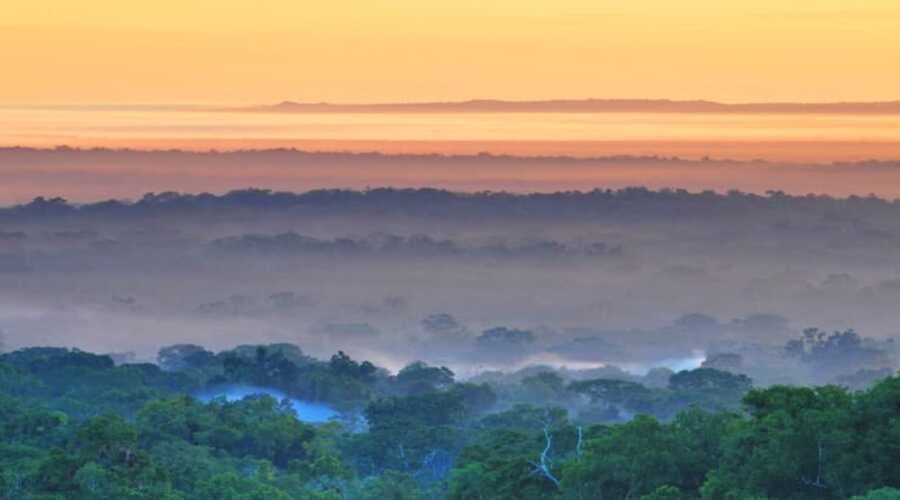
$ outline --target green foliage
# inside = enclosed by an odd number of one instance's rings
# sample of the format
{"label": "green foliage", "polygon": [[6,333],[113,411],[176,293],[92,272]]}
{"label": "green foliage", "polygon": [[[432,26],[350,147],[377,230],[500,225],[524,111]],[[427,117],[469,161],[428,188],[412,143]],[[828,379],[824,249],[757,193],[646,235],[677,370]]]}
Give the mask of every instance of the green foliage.
{"label": "green foliage", "polygon": [[370,478],[364,483],[358,497],[361,500],[424,500],[425,497],[419,486],[410,475],[391,470],[387,470],[379,476]]}
{"label": "green foliage", "polygon": [[467,414],[474,415],[482,414],[492,409],[498,403],[498,396],[494,390],[487,384],[458,383],[450,387],[449,391],[461,400],[464,410]]}
{"label": "green foliage", "polygon": [[445,426],[460,421],[465,415],[465,409],[461,396],[452,392],[433,392],[416,396],[382,398],[369,404],[365,410],[365,414],[372,430],[377,431],[395,430],[399,431],[420,425],[431,426]]}
{"label": "green foliage", "polygon": [[675,484],[680,482],[678,447],[674,434],[662,424],[649,416],[639,416],[624,424],[611,428],[586,442],[582,459],[569,462],[563,470],[563,486],[566,491],[575,494],[593,494],[600,498],[627,498],[649,494],[661,486]]}
{"label": "green foliage", "polygon": [[900,489],[887,487],[885,488],[881,488],[867,492],[866,494],[852,497],[852,500],[900,500]]}
{"label": "green foliage", "polygon": [[131,416],[149,400],[178,392],[189,392],[195,388],[194,382],[182,374],[163,372],[158,366],[150,364],[136,364],[115,366],[111,358],[79,351],[60,348],[29,348],[0,355],[0,394],[12,395],[26,400],[39,401],[45,406],[63,411],[71,417],[84,418],[109,413]]}
{"label": "green foliage", "polygon": [[685,497],[678,488],[671,486],[665,485],[659,487],[651,493],[639,497],[639,500],[681,500]]}
{"label": "green foliage", "polygon": [[516,430],[502,428],[483,434],[479,440],[463,449],[456,465],[450,474],[448,492],[448,498],[461,500],[487,498],[498,499],[538,499],[547,498],[555,493],[556,487],[546,479],[533,473],[534,466],[530,463],[538,459],[543,443],[537,434]]}
{"label": "green foliage", "polygon": [[593,404],[599,404],[616,409],[620,408],[631,413],[637,413],[650,414],[659,409],[663,400],[663,395],[661,391],[650,389],[640,384],[621,380],[596,379],[575,382],[569,385],[569,391],[587,396]]}
{"label": "green foliage", "polygon": [[446,367],[434,367],[422,362],[416,362],[407,366],[400,370],[395,379],[397,384],[403,393],[413,395],[419,395],[445,389],[451,386],[454,381],[454,373]]}
{"label": "green foliage", "polygon": [[201,482],[196,491],[196,498],[203,498],[213,500],[291,500],[291,496],[275,487],[252,477],[245,477],[233,472],[216,475]]}
{"label": "green foliage", "polygon": [[364,412],[369,425],[369,432],[355,437],[351,449],[360,470],[366,473],[379,473],[386,469],[433,477],[443,475],[449,467],[448,457],[460,447],[463,436],[461,429],[467,414],[462,395],[454,391],[432,392],[414,396],[381,398],[369,404]]}
{"label": "green foliage", "polygon": [[679,411],[691,406],[696,406],[710,410],[735,410],[740,407],[741,399],[752,386],[752,381],[744,375],[735,374],[710,368],[699,368],[694,370],[680,372],[672,374],[665,389],[653,389],[631,381],[607,379],[596,379],[573,382],[567,387],[570,392],[587,397],[594,404],[605,408],[609,419],[615,420],[628,415],[641,414],[652,415],[665,419],[670,419]]}
{"label": "green foliage", "polygon": [[[276,344],[269,346],[244,346],[216,355],[195,346],[181,346],[162,353],[168,372],[151,365],[114,365],[109,358],[68,349],[36,348],[0,355],[0,498],[59,499],[364,499],[580,499],[636,498],[645,500],[854,499],[883,500],[900,498],[900,376],[887,377],[859,393],[836,386],[751,388],[747,377],[706,368],[672,374],[667,387],[650,388],[627,380],[595,379],[568,383],[556,373],[541,371],[524,378],[512,388],[455,381],[450,370],[415,362],[394,376],[340,352],[325,363],[310,359],[294,346]],[[313,426],[298,420],[289,403],[266,396],[250,396],[238,401],[215,400],[204,404],[189,395],[197,386],[224,380],[261,383],[293,395],[316,393],[343,401],[348,412],[365,415],[366,428],[336,422]],[[585,410],[613,410],[621,422],[586,426]],[[542,405],[512,404],[522,396],[542,398]],[[571,421],[564,406],[580,412]]]}
{"label": "green foliage", "polygon": [[314,428],[296,419],[291,407],[265,395],[247,397],[239,401],[229,402],[222,400],[215,400],[208,404],[202,404],[189,397],[181,396],[167,400],[150,401],[139,413],[137,421],[145,440],[151,444],[167,440],[182,440],[192,444],[207,446],[215,450],[221,450],[238,457],[246,456],[268,460],[280,466],[285,466],[292,460],[301,459],[307,456],[305,445],[315,436]]}
{"label": "green foliage", "polygon": [[376,367],[371,363],[367,361],[360,363],[353,360],[347,355],[343,351],[339,351],[338,353],[332,356],[329,365],[332,372],[338,376],[344,376],[366,382],[373,382],[376,371]]}
{"label": "green foliage", "polygon": [[696,404],[709,409],[736,409],[742,397],[752,387],[752,381],[747,376],[709,368],[699,368],[694,370],[678,372],[670,377],[669,387],[677,396],[682,403]]}
{"label": "green foliage", "polygon": [[523,379],[521,384],[525,390],[529,392],[529,397],[533,400],[557,403],[564,401],[567,395],[565,385],[565,380],[559,375],[554,372],[542,372],[535,375]]}
{"label": "green foliage", "polygon": [[900,409],[900,376],[883,380],[868,392],[853,394],[840,387],[801,388],[780,386],[751,391],[745,399],[751,417],[734,426],[727,435],[723,447],[724,455],[720,466],[704,488],[705,497],[714,498],[736,492],[746,492],[779,498],[844,498],[881,486],[895,486],[900,479],[900,468],[895,457],[900,456],[900,431],[896,422]]}

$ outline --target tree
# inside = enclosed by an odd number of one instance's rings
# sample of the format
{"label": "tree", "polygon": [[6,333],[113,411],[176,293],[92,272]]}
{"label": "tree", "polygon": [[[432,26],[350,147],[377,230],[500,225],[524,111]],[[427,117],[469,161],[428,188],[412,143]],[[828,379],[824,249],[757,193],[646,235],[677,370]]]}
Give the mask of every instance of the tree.
{"label": "tree", "polygon": [[449,391],[460,398],[467,414],[472,415],[476,415],[484,413],[492,409],[498,403],[498,395],[490,385],[486,384],[462,383],[456,383],[451,386]]}
{"label": "tree", "polygon": [[408,365],[399,371],[395,379],[404,394],[418,395],[426,393],[445,389],[451,386],[454,381],[454,373],[449,369],[445,367],[434,367],[420,361]]}
{"label": "tree", "polygon": [[568,390],[576,394],[586,396],[592,404],[602,404],[606,410],[614,410],[609,416],[619,416],[619,412],[623,410],[631,414],[653,414],[662,410],[660,404],[664,401],[660,399],[661,393],[657,390],[652,390],[638,383],[620,380],[604,379],[593,379],[570,383]]}
{"label": "tree", "polygon": [[567,462],[562,469],[562,493],[575,497],[600,498],[632,498],[650,494],[662,486],[680,484],[681,478],[678,461],[678,446],[673,434],[655,419],[648,416],[640,415],[626,423],[615,426],[587,440],[581,459]]}
{"label": "tree", "polygon": [[74,481],[78,486],[80,490],[86,494],[88,498],[113,498],[116,488],[114,476],[108,470],[94,462],[89,462],[78,469],[74,477]]}
{"label": "tree", "polygon": [[136,460],[138,435],[137,430],[118,415],[104,415],[90,419],[80,426],[76,434],[75,446],[81,453],[85,457],[103,464],[115,464],[130,465]]}
{"label": "tree", "polygon": [[880,349],[868,345],[854,330],[836,331],[830,334],[816,328],[808,328],[803,331],[802,339],[794,339],[787,342],[784,349],[787,356],[797,359],[809,365],[816,370],[832,376],[848,374],[863,368],[871,369],[889,366],[887,353]]}
{"label": "tree", "polygon": [[900,467],[892,458],[900,448],[900,435],[891,430],[900,400],[900,379],[891,376],[864,393],[853,394],[838,386],[811,388],[775,386],[763,390],[757,389],[751,391],[743,398],[752,418],[730,429],[723,443],[723,455],[719,466],[709,477],[703,488],[705,498],[723,498],[738,495],[784,498],[844,498],[883,486],[898,486]]}
{"label": "tree", "polygon": [[370,382],[374,380],[374,376],[377,370],[373,364],[367,361],[360,363],[355,361],[342,351],[332,356],[329,365],[332,372],[336,375],[360,380],[364,382]]}
{"label": "tree", "polygon": [[170,371],[181,371],[192,369],[203,370],[215,361],[215,355],[211,352],[198,345],[190,344],[179,344],[161,348],[158,353],[157,359],[160,367],[165,370]]}
{"label": "tree", "polygon": [[369,404],[364,411],[371,431],[367,435],[358,437],[357,442],[358,459],[364,459],[376,470],[392,469],[406,473],[434,477],[434,470],[441,470],[450,465],[444,460],[448,453],[458,448],[461,438],[460,424],[466,416],[466,409],[459,394],[448,391],[427,393],[415,396],[381,398]]}
{"label": "tree", "polygon": [[563,399],[566,395],[565,381],[561,376],[554,372],[545,371],[522,379],[522,385],[528,392],[528,397],[534,401],[551,402]]}
{"label": "tree", "polygon": [[[531,462],[537,460],[546,445],[546,441],[542,431],[534,430],[522,430],[500,427],[481,434],[463,449],[449,475],[447,499],[454,500],[495,499],[500,500],[535,500],[551,498],[558,492],[557,487],[544,476],[534,473],[534,466]],[[535,421],[533,426],[538,427],[542,425],[540,421]]]}
{"label": "tree", "polygon": [[745,375],[731,373],[710,368],[699,368],[694,370],[678,372],[670,377],[669,384],[669,389],[673,391],[676,399],[684,404],[696,404],[708,409],[735,409],[739,407],[742,398],[752,386],[752,380]]}

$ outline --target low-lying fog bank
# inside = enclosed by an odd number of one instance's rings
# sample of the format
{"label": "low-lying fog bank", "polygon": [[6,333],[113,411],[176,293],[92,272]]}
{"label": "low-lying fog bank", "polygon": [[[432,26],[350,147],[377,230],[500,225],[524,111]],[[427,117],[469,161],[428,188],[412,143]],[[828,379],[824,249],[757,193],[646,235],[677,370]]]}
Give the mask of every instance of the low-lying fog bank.
{"label": "low-lying fog bank", "polygon": [[[148,361],[164,345],[194,343],[218,351],[249,343],[294,343],[311,356],[326,358],[339,350],[395,371],[417,360],[448,367],[464,379],[494,369],[510,372],[534,365],[587,369],[614,366],[638,376],[658,367],[690,369],[720,354],[740,354],[757,384],[785,381],[826,382],[845,373],[826,373],[785,357],[785,345],[811,326],[827,331],[859,330],[864,347],[890,353],[900,319],[900,204],[875,198],[704,193],[636,188],[524,195],[387,189],[293,193],[247,190],[222,195],[150,194],[135,202],[109,201],[77,206],[53,197],[0,209],[0,329],[7,350],[34,345],[68,346]],[[881,360],[867,367],[875,371],[889,365]]]}
{"label": "low-lying fog bank", "polygon": [[326,422],[333,418],[338,416],[338,412],[327,405],[302,400],[290,397],[282,391],[272,388],[240,384],[242,385],[227,385],[206,387],[194,393],[193,396],[205,403],[221,398],[227,401],[238,401],[248,397],[264,395],[272,397],[279,401],[287,401],[299,420],[314,423]]}

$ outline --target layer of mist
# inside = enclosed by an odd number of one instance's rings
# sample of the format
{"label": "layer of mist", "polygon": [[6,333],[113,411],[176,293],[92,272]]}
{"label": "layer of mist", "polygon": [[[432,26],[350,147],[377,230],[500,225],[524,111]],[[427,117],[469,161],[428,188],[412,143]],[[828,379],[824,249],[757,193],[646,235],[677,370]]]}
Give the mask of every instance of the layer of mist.
{"label": "layer of mist", "polygon": [[[698,157],[689,159],[667,156],[611,156],[580,158],[568,156],[518,156],[483,154],[397,154],[299,151],[292,149],[275,149],[220,152],[216,151],[79,149],[63,147],[54,149],[0,148],[0,203],[22,203],[38,196],[61,196],[84,203],[106,198],[139,199],[144,193],[176,191],[222,193],[251,186],[280,190],[305,191],[311,189],[344,188],[365,189],[371,186],[393,186],[399,188],[438,188],[462,191],[510,191],[520,193],[589,190],[597,186],[615,189],[639,185],[654,189],[678,187],[694,190],[715,190],[724,192],[733,189],[762,194],[773,190],[800,195],[819,193],[840,196],[872,193],[885,197],[900,197],[900,143],[883,143],[875,157],[883,160],[836,162],[737,160]],[[834,143],[762,146],[762,150],[827,150],[830,158],[847,156],[834,149]],[[852,144],[837,149],[866,150]],[[622,145],[627,150],[648,146]]]}
{"label": "layer of mist", "polygon": [[202,402],[208,402],[220,398],[226,401],[238,401],[248,397],[264,395],[272,397],[281,402],[287,401],[299,420],[314,423],[326,422],[338,415],[336,411],[327,405],[305,401],[290,397],[283,392],[272,388],[240,384],[210,387],[204,388],[193,395]]}
{"label": "layer of mist", "polygon": [[[657,367],[688,370],[723,354],[742,356],[743,370],[758,383],[831,381],[861,369],[891,369],[892,346],[876,344],[896,336],[900,310],[900,204],[875,198],[701,193],[639,189],[526,195],[379,189],[365,191],[328,190],[297,193],[244,190],[221,195],[149,194],[135,202],[109,201],[77,205],[53,197],[0,209],[0,325],[7,349],[36,345],[71,346],[99,352],[128,353],[135,360],[151,360],[162,345],[192,343],[219,350],[246,343],[294,342],[313,356],[326,357],[339,350],[394,370],[416,360],[448,366],[463,378],[494,370],[511,371],[535,365],[584,369],[611,367],[639,376]],[[838,373],[785,356],[785,344],[810,327],[842,332],[852,329],[883,354]]]}

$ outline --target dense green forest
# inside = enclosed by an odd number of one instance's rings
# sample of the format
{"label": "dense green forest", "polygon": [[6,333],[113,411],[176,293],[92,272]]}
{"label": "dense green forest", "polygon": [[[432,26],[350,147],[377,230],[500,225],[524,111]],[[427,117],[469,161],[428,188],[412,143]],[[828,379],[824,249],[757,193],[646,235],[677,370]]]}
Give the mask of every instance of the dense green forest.
{"label": "dense green forest", "polygon": [[[484,376],[462,382],[447,368],[415,362],[395,374],[340,352],[326,360],[313,359],[291,344],[272,344],[213,353],[193,344],[162,348],[157,364],[116,364],[112,357],[62,348],[28,348],[0,355],[0,499],[112,498],[185,499],[597,499],[761,499],[900,498],[900,376],[890,376],[856,392],[841,386],[754,388],[749,377],[706,367],[675,373],[652,372],[638,381],[600,372],[593,378],[571,379],[553,370],[527,370],[516,377]],[[327,422],[308,422],[288,401],[261,394],[233,400],[221,396],[205,402],[195,396],[202,391],[239,384],[270,388],[293,398],[329,405],[340,415]]]}

